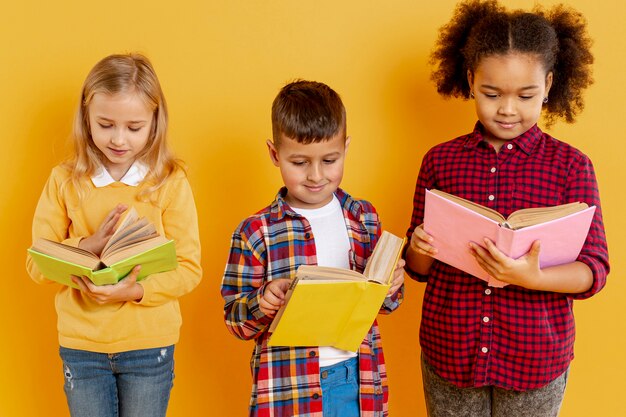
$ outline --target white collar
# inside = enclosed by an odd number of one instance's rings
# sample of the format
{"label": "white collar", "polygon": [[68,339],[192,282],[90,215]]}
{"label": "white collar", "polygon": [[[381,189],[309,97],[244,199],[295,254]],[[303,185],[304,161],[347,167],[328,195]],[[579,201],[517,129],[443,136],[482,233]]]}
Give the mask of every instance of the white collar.
{"label": "white collar", "polygon": [[[143,163],[136,160],[131,166],[125,174],[119,181],[130,186],[136,186],[144,179],[148,172],[148,167]],[[92,183],[98,188],[107,186],[115,182],[116,182],[111,176],[104,166],[101,165],[91,178]]]}

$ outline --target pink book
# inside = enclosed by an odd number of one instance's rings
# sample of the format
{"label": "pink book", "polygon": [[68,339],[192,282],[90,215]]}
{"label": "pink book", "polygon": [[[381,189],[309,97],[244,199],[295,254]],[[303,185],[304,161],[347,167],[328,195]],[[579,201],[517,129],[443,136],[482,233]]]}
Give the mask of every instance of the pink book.
{"label": "pink book", "polygon": [[505,255],[516,259],[526,254],[535,240],[539,240],[541,244],[539,260],[541,268],[573,262],[578,256],[586,239],[596,207],[589,207],[584,203],[573,203],[553,207],[519,210],[506,219],[495,211],[485,207],[438,190],[426,190],[425,203],[424,230],[434,238],[433,246],[438,249],[437,259],[488,282],[492,287],[501,287],[508,285],[492,277],[480,267],[472,255],[469,246],[469,241],[484,246],[483,238],[490,238]]}

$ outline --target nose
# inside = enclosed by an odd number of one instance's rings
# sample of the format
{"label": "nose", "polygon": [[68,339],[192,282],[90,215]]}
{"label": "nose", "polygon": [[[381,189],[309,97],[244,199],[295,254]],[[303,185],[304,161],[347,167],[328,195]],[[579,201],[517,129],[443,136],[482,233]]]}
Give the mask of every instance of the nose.
{"label": "nose", "polygon": [[323,170],[322,166],[320,164],[314,163],[315,164],[311,164],[309,169],[307,173],[307,180],[313,182],[319,182],[323,177],[323,173],[322,175]]}
{"label": "nose", "polygon": [[117,146],[121,146],[124,142],[123,132],[119,129],[116,128],[111,130],[111,134],[110,141],[112,145]]}
{"label": "nose", "polygon": [[502,98],[499,104],[498,113],[504,115],[514,115],[516,112],[515,103],[515,99],[511,98]]}

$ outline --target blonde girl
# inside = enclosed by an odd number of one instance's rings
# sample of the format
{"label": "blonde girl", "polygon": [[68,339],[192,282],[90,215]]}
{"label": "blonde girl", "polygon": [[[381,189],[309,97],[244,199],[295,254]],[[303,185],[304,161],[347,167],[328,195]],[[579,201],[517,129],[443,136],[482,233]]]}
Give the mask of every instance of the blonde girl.
{"label": "blonde girl", "polygon": [[[110,55],[95,65],[85,80],[75,118],[73,135],[74,153],[72,159],[54,168],[44,188],[35,211],[32,231],[33,239],[46,238],[100,253],[124,211],[132,206],[156,226],[159,233],[175,241],[178,265],[175,270],[151,275],[139,282],[140,265],[116,285],[94,286],[86,277],[71,277],[79,289],[60,286],[55,301],[58,318],[58,330],[67,401],[72,416],[165,416],[173,380],[173,345],[178,341],[181,319],[178,298],[192,290],[201,279],[200,250],[195,203],[185,173],[168,150],[166,139],[168,117],[166,103],[155,71],[147,58],[139,54]],[[33,280],[39,283],[48,282],[29,257],[26,267]]]}

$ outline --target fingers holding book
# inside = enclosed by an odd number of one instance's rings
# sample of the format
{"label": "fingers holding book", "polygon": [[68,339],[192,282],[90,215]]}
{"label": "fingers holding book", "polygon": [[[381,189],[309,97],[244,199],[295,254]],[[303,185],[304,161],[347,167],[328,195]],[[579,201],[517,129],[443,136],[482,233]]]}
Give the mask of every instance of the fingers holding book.
{"label": "fingers holding book", "polygon": [[420,254],[429,256],[433,256],[437,254],[437,249],[432,246],[433,238],[429,234],[424,231],[423,224],[414,229],[414,231],[411,237],[410,245],[413,250]]}
{"label": "fingers holding book", "polygon": [[405,260],[399,259],[394,271],[392,280],[391,285],[387,294],[388,297],[391,296],[397,292],[404,282],[404,275],[405,273],[404,268],[405,264]]}
{"label": "fingers holding book", "polygon": [[139,301],[143,296],[143,287],[137,283],[137,277],[141,269],[141,265],[136,265],[127,276],[116,284],[110,285],[94,285],[89,278],[85,276],[80,277],[73,275],[71,279],[73,283],[77,285],[82,293],[98,304],[102,305],[130,301]]}
{"label": "fingers holding book", "polygon": [[518,285],[530,289],[536,289],[534,283],[536,276],[537,278],[541,271],[539,264],[539,256],[541,248],[539,240],[534,241],[529,250],[524,256],[514,259],[506,255],[501,251],[497,247],[490,239],[484,238],[484,246],[480,246],[473,242],[468,243],[472,254],[481,268],[485,270],[489,275],[500,281],[510,284]]}
{"label": "fingers holding book", "polygon": [[270,316],[274,316],[276,313],[285,302],[285,295],[291,284],[291,280],[287,279],[276,279],[269,282],[265,287],[263,294],[259,303],[260,310],[266,315]]}

